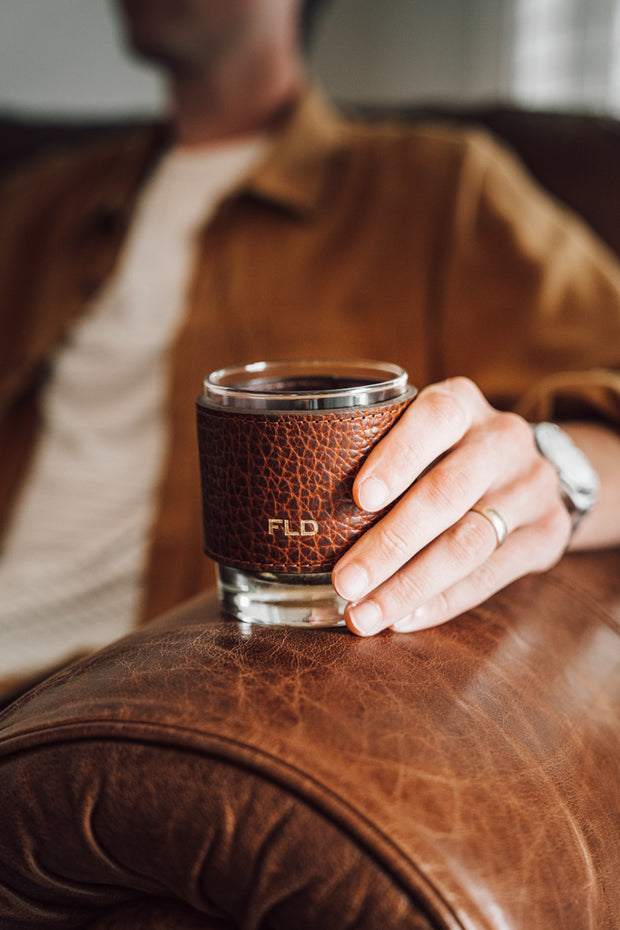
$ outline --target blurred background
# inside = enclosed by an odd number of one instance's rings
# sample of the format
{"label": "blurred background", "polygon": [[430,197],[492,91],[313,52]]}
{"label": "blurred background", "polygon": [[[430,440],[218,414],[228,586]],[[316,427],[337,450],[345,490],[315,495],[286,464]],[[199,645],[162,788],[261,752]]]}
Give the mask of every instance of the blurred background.
{"label": "blurred background", "polygon": [[[620,0],[332,0],[320,19],[311,54],[313,73],[330,96],[345,103],[432,104],[466,105],[497,102],[517,104],[529,108],[566,110],[620,116]],[[153,71],[128,59],[120,43],[111,4],[106,0],[0,0],[0,109],[39,116],[75,116],[152,115],[165,107],[161,87]]]}

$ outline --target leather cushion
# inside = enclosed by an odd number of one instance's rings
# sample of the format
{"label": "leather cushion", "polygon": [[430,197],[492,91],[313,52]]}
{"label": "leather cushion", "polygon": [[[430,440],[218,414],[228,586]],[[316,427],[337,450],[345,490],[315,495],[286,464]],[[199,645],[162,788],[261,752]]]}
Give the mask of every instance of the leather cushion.
{"label": "leather cushion", "polygon": [[568,558],[548,575],[524,579],[458,621],[415,635],[384,634],[365,641],[341,629],[314,632],[245,626],[220,618],[213,600],[200,599],[46,681],[7,710],[0,725],[0,925],[7,930],[31,926],[119,928],[284,928],[452,930],[613,930],[620,900],[617,777],[620,754],[620,589],[616,553]]}

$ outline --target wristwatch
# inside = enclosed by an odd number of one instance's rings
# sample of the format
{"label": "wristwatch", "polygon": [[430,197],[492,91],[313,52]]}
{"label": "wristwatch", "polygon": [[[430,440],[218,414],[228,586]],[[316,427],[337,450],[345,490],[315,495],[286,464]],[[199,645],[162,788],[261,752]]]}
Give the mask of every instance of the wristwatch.
{"label": "wristwatch", "polygon": [[554,465],[558,473],[560,493],[571,517],[573,532],[596,502],[600,486],[599,477],[585,454],[573,441],[569,435],[556,424],[547,421],[532,425],[536,447],[541,455]]}

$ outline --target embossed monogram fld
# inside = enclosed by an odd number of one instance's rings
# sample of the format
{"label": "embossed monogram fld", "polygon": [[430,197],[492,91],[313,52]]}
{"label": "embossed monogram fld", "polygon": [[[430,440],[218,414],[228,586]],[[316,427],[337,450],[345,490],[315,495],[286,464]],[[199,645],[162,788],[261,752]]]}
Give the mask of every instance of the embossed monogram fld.
{"label": "embossed monogram fld", "polygon": [[288,519],[272,518],[268,518],[268,531],[269,535],[276,535],[277,531],[283,533],[285,537],[308,536],[313,536],[317,534],[319,530],[319,526],[317,522],[313,520],[301,520],[299,523],[299,529],[291,529],[291,523]]}

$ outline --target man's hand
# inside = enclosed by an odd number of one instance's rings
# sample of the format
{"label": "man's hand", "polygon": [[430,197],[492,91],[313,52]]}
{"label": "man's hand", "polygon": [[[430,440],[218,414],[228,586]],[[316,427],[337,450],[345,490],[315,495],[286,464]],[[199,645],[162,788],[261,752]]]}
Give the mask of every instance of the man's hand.
{"label": "man's hand", "polygon": [[[372,451],[354,482],[354,498],[363,510],[377,511],[401,496],[392,509],[357,541],[333,569],[334,588],[349,602],[344,615],[349,628],[360,635],[372,635],[387,627],[403,633],[440,624],[478,604],[520,576],[548,569],[560,559],[570,539],[571,521],[559,495],[557,472],[537,451],[529,424],[516,414],[501,412],[491,407],[474,383],[464,378],[455,378],[425,388],[392,430]],[[495,527],[473,507],[492,507],[504,520],[509,534],[500,548]]]}

